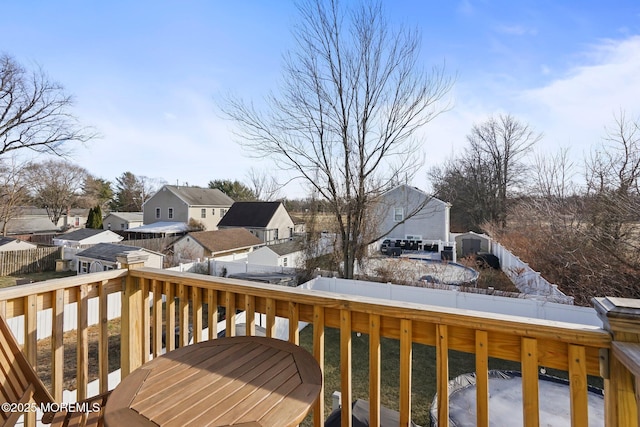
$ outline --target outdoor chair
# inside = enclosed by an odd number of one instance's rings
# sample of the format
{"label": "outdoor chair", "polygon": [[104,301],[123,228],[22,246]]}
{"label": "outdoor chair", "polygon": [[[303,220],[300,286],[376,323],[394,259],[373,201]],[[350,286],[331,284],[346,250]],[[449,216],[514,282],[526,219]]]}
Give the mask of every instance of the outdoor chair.
{"label": "outdoor chair", "polygon": [[[0,401],[2,408],[0,423],[4,426],[14,426],[22,414],[16,411],[7,411],[7,403],[16,405],[15,409],[31,402],[39,405],[54,404],[55,402],[52,396],[22,352],[20,347],[4,319],[0,315]],[[70,411],[49,412],[43,414],[42,423],[54,426],[102,426],[102,420],[103,408],[110,393],[105,393],[79,402],[93,408],[96,402],[99,406],[99,410],[86,413]]]}

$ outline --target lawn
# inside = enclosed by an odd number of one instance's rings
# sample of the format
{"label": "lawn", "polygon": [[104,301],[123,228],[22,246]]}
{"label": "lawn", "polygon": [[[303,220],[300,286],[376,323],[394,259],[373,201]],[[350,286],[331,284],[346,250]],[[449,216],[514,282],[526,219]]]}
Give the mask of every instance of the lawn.
{"label": "lawn", "polygon": [[77,272],[73,271],[59,272],[51,271],[49,272],[44,272],[25,274],[20,275],[16,276],[0,276],[0,288],[10,287],[16,285],[16,279],[29,279],[34,282],[38,282],[58,278],[71,276],[75,276]]}
{"label": "lawn", "polygon": [[[430,425],[429,414],[432,400],[436,392],[436,356],[434,347],[413,343],[412,362],[412,420],[421,426]],[[399,407],[399,361],[400,353],[398,340],[381,338],[381,405],[398,411]],[[340,337],[339,330],[332,328],[325,328],[325,418],[331,411],[331,396],[333,391],[340,391]],[[353,400],[360,398],[368,400],[369,374],[369,364],[368,335],[363,334],[359,337],[355,332],[352,336],[352,388]],[[461,374],[475,371],[475,355],[454,351],[449,351],[449,373],[451,379]],[[311,324],[300,333],[300,344],[311,352],[313,339],[313,328]],[[490,369],[519,369],[519,363],[490,358]],[[308,418],[302,426],[312,426]]]}

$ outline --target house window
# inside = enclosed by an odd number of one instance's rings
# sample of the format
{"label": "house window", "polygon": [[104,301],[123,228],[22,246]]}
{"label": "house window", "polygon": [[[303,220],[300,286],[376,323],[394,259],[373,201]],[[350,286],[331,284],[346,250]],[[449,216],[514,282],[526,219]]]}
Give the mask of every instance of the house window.
{"label": "house window", "polygon": [[80,219],[79,217],[75,217],[75,221],[74,223],[75,227],[79,227],[80,225]]}
{"label": "house window", "polygon": [[220,216],[222,217],[226,214],[227,210],[225,209],[220,209]]}
{"label": "house window", "polygon": [[206,218],[206,209],[202,208],[204,209],[201,209],[201,218]]}
{"label": "house window", "polygon": [[125,228],[125,224],[123,223],[119,224],[121,225],[121,230],[124,230]]}
{"label": "house window", "polygon": [[286,267],[287,267],[288,261],[287,257],[284,257],[283,260],[283,266]]}
{"label": "house window", "polygon": [[173,208],[168,208],[168,219],[173,219]]}
{"label": "house window", "polygon": [[156,219],[160,219],[161,217],[161,208],[156,208],[155,211],[155,217]]}
{"label": "house window", "polygon": [[403,208],[394,208],[394,221],[396,222],[400,222],[404,220],[404,212]]}
{"label": "house window", "polygon": [[278,240],[279,236],[279,232],[278,234],[279,230],[277,229],[275,229],[274,232],[274,240]]}
{"label": "house window", "polygon": [[80,264],[80,273],[88,273],[89,271],[89,262],[83,261],[81,261]]}
{"label": "house window", "polygon": [[212,213],[211,211],[213,217],[214,215],[215,217],[215,208],[212,208]]}

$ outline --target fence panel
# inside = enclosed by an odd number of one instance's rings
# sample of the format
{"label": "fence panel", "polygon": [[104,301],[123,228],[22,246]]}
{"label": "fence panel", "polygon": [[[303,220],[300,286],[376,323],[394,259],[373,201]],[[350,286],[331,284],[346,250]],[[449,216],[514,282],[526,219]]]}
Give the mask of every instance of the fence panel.
{"label": "fence panel", "polygon": [[5,276],[19,274],[24,274],[55,270],[55,260],[61,258],[61,251],[59,247],[44,247],[42,248],[31,249],[25,250],[0,252],[0,276]]}

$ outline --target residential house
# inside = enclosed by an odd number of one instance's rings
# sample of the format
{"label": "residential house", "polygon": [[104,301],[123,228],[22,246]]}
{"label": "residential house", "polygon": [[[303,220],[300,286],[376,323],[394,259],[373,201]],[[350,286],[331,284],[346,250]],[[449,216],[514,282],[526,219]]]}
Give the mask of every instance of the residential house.
{"label": "residential house", "polygon": [[98,244],[99,243],[116,243],[121,241],[125,238],[109,230],[83,228],[62,234],[53,239],[53,244],[57,246],[76,247]]}
{"label": "residential house", "polygon": [[379,198],[373,215],[379,225],[378,232],[384,236],[381,240],[402,241],[410,242],[409,247],[422,248],[438,244],[440,252],[444,246],[451,247],[455,246],[455,242],[450,242],[450,204],[434,197],[419,189],[405,184],[401,184],[386,192]]}
{"label": "residential house", "polygon": [[247,230],[242,228],[229,229],[209,231],[191,232],[177,241],[173,245],[173,252],[175,257],[180,260],[191,260],[207,258],[217,258],[225,256],[243,254],[249,253],[256,247],[264,244],[261,240]]}
{"label": "residential house", "polygon": [[77,274],[83,274],[111,270],[120,268],[120,261],[117,259],[123,256],[138,256],[145,258],[144,267],[163,268],[164,255],[159,253],[142,248],[109,243],[99,243],[76,254],[77,262]]}
{"label": "residential house", "polygon": [[282,243],[267,245],[250,252],[247,257],[248,263],[252,265],[264,265],[278,267],[302,268],[305,260],[303,240],[291,240]]}
{"label": "residential house", "polygon": [[234,202],[232,199],[218,189],[213,189],[194,187],[165,185],[147,201],[143,204],[143,217],[145,225],[161,222],[179,222],[187,224],[192,220],[203,225],[205,230],[216,230],[218,223]]}
{"label": "residential house", "polygon": [[0,252],[15,251],[32,249],[36,249],[38,245],[18,239],[6,237],[0,237]]}
{"label": "residential house", "polygon": [[282,202],[266,202],[255,201],[251,202],[238,202],[234,203],[218,225],[218,229],[237,228],[245,228],[265,243],[269,244],[292,238],[294,235],[294,223],[292,219],[284,206]]}
{"label": "residential house", "polygon": [[144,225],[143,212],[112,212],[103,219],[103,229],[108,230],[126,230]]}

